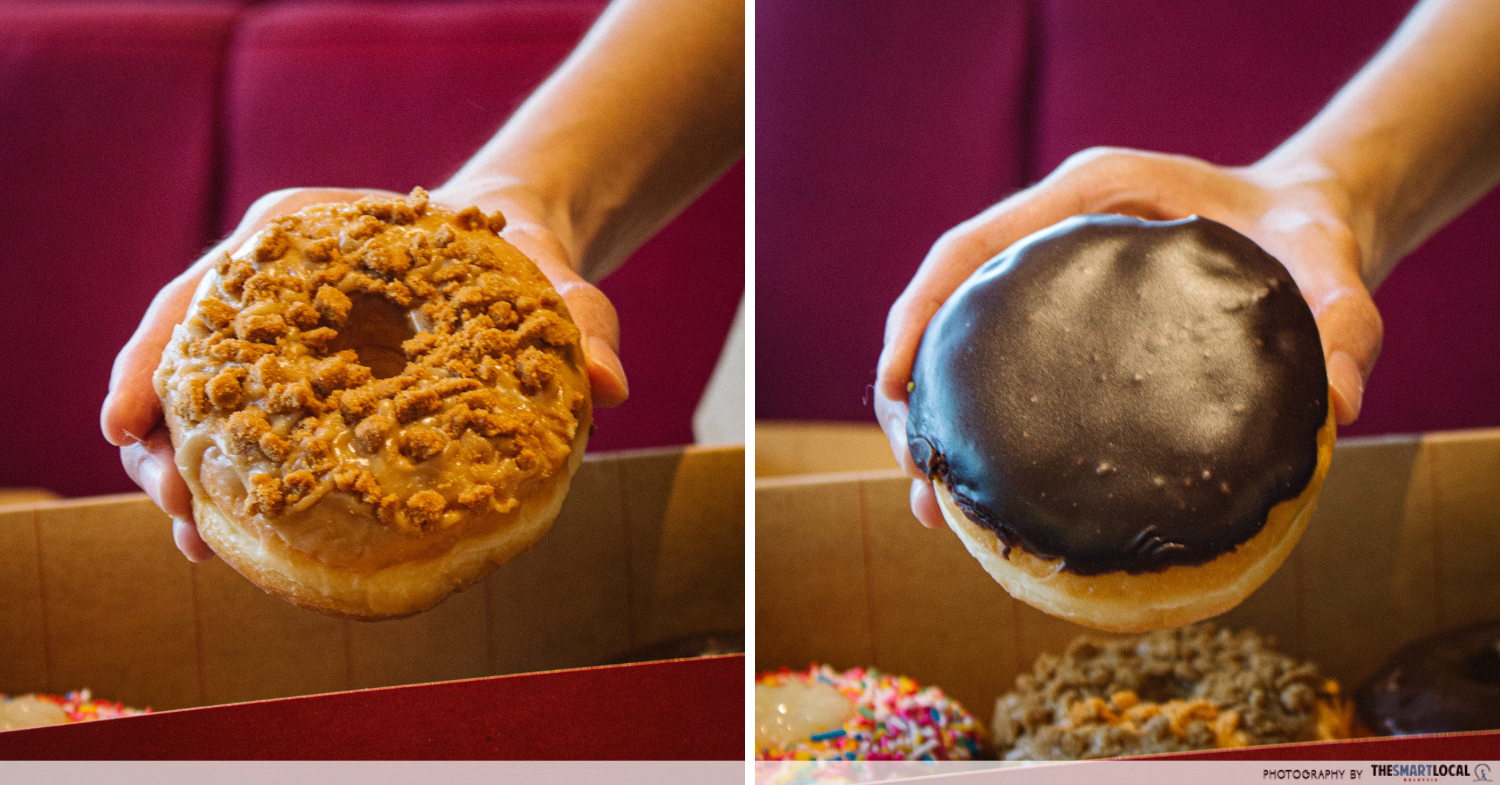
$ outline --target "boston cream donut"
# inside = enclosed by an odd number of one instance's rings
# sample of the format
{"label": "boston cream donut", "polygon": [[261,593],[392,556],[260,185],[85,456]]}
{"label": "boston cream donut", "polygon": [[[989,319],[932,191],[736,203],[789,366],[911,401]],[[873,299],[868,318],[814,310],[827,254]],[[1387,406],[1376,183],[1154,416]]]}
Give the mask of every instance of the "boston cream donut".
{"label": "boston cream donut", "polygon": [[562,300],[534,264],[496,234],[504,222],[499,214],[438,209],[419,188],[410,197],[314,206],[274,220],[233,258],[225,256],[198,287],[184,323],[176,327],[154,379],[202,537],[220,557],[260,587],[301,606],[348,618],[375,619],[408,615],[430,607],[532,545],[550,527],[583,454],[592,419],[581,337]]}
{"label": "boston cream donut", "polygon": [[1298,288],[1280,263],[1230,227],[1197,217],[1165,223],[1093,214],[1068,219],[1013,246],[978,269],[933,317],[914,363],[907,434],[912,458],[933,482],[945,517],[973,555],[1011,595],[1051,614],[1097,629],[1132,632],[1184,625],[1229,610],[1265,581],[1290,553],[1310,518],[1332,451],[1334,429],[1318,329]]}

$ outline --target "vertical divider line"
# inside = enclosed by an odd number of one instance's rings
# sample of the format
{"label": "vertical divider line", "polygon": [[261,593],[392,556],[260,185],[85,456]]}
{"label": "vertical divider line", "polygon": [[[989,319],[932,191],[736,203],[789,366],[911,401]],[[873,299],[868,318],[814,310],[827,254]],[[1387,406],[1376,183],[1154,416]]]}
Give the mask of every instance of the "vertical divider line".
{"label": "vertical divider line", "polygon": [[1443,518],[1443,509],[1438,480],[1440,475],[1437,444],[1424,437],[1422,440],[1421,451],[1425,460],[1429,489],[1433,558],[1433,577],[1435,629],[1442,630],[1448,626],[1445,618],[1443,552],[1442,544]]}
{"label": "vertical divider line", "polygon": [[625,479],[622,475],[619,462],[615,461],[611,467],[621,510],[620,520],[623,530],[626,581],[625,586],[627,609],[627,650],[634,650],[638,645],[637,627],[639,611],[636,606],[637,600],[635,595],[636,567],[633,548],[634,544],[633,531],[634,522],[631,515]]}
{"label": "vertical divider line", "polygon": [[352,634],[352,621],[344,618],[341,622],[345,672],[345,688],[349,690],[355,689]]}
{"label": "vertical divider line", "polygon": [[1007,595],[1012,607],[1012,643],[1015,666],[1015,673],[1011,680],[1027,671],[1030,664],[1024,659],[1023,630],[1025,608],[1031,607]]}
{"label": "vertical divider line", "polygon": [[32,506],[36,558],[38,574],[38,596],[40,607],[40,619],[42,627],[42,640],[45,690],[56,694],[57,690],[53,683],[53,667],[51,647],[51,635],[46,586],[43,552],[43,539],[41,530],[40,513],[38,505]]}
{"label": "vertical divider line", "polygon": [[484,581],[484,597],[486,664],[486,675],[497,675],[498,667],[496,661],[496,652],[494,644],[494,629],[492,600],[491,595],[495,588],[493,579],[497,572],[493,572]]}
{"label": "vertical divider line", "polygon": [[206,667],[206,660],[203,641],[203,614],[200,601],[199,580],[199,564],[192,562],[188,562],[190,597],[193,610],[194,632],[194,639],[196,654],[197,682],[197,705],[202,706],[207,704]]}
{"label": "vertical divider line", "polygon": [[866,479],[861,475],[856,481],[858,493],[864,587],[871,662],[884,668],[879,656],[880,648],[877,643],[879,637],[874,603],[871,549],[869,530]]}
{"label": "vertical divider line", "polygon": [[1304,658],[1308,654],[1306,646],[1307,639],[1305,629],[1306,624],[1304,598],[1304,592],[1303,549],[1294,548],[1291,555],[1293,574],[1293,580],[1296,646],[1296,651]]}

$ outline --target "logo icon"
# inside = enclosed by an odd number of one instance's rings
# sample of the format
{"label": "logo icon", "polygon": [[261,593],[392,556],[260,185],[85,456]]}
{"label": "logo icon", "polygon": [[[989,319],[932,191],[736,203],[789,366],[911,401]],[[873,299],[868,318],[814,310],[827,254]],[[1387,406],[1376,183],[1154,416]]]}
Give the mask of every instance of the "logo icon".
{"label": "logo icon", "polygon": [[1487,764],[1478,764],[1475,769],[1476,776],[1473,781],[1478,782],[1493,782],[1488,777],[1491,767]]}

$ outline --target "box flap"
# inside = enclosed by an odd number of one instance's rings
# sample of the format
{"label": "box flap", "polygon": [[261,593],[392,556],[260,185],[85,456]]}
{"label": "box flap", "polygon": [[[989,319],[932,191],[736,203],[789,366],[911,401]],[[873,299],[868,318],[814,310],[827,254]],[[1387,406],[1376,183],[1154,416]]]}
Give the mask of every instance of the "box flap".
{"label": "box flap", "polygon": [[0,759],[140,760],[653,760],[739,760],[744,756],[744,654],[388,688],[191,709],[85,723],[0,732]]}

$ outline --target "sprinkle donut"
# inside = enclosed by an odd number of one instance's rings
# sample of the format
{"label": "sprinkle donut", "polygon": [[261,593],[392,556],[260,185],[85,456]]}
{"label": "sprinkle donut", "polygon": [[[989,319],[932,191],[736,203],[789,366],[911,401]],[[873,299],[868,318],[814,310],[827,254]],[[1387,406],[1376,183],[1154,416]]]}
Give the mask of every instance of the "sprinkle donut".
{"label": "sprinkle donut", "polygon": [[1280,262],[1228,226],[1201,217],[1158,222],[1113,215],[1076,216],[1030,236],[982,265],[945,303],[927,326],[913,369],[907,437],[914,464],[932,481],[943,515],[970,552],[1011,595],[1055,616],[1098,629],[1135,633],[1197,622],[1231,609],[1265,581],[1289,555],[1309,521],[1331,459],[1335,429],[1318,326],[1295,282]]}
{"label": "sprinkle donut", "polygon": [[132,708],[116,702],[95,700],[87,688],[60,696],[51,694],[29,694],[14,696],[0,695],[0,731],[117,718],[151,713],[151,708],[141,709]]}
{"label": "sprinkle donut", "polygon": [[938,687],[923,688],[907,677],[889,675],[873,669],[855,668],[841,673],[826,665],[812,665],[807,671],[796,672],[786,669],[761,674],[756,683],[756,756],[758,760],[971,760],[978,757],[984,733],[977,721]]}
{"label": "sprinkle donut", "polygon": [[471,208],[455,213],[430,204],[419,188],[408,197],[315,206],[274,220],[232,257],[226,254],[199,284],[184,322],[176,328],[154,378],[201,535],[220,557],[260,587],[304,607],[347,618],[376,619],[409,615],[430,607],[530,546],[548,530],[583,454],[591,425],[590,396],[579,332],[560,297],[533,263],[498,236],[504,217]]}

